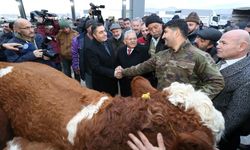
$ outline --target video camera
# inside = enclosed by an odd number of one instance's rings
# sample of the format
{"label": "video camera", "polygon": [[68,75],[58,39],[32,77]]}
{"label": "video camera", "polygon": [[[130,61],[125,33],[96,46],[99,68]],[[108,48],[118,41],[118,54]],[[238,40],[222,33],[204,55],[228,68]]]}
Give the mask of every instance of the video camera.
{"label": "video camera", "polygon": [[60,54],[53,52],[55,51],[47,50],[48,49],[43,49],[43,55],[49,57],[50,59],[54,59],[58,57],[57,56]]}
{"label": "video camera", "polygon": [[59,54],[55,52],[52,50],[47,50],[49,43],[54,40],[53,37],[50,36],[46,36],[43,42],[42,43],[41,48],[42,46],[43,51],[43,55],[49,57],[51,59],[55,59]]}
{"label": "video camera", "polygon": [[101,5],[97,6],[92,3],[88,4],[91,6],[91,15],[96,16],[100,16],[101,14],[101,10],[98,9],[101,8],[105,8],[105,5]]}
{"label": "video camera", "polygon": [[31,22],[35,22],[39,21],[37,19],[37,17],[41,17],[43,20],[42,24],[43,23],[46,25],[51,25],[53,24],[53,20],[52,20],[47,17],[57,17],[57,15],[53,13],[48,13],[48,10],[46,10],[42,9],[41,11],[37,11],[37,10],[30,12]]}

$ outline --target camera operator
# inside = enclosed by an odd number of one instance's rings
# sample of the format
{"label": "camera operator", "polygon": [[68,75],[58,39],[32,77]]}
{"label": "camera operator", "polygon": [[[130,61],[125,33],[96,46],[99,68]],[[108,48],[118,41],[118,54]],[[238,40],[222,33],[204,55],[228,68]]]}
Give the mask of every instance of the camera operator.
{"label": "camera operator", "polygon": [[90,19],[93,19],[98,23],[104,24],[104,20],[101,13],[101,9],[100,11],[99,8],[105,8],[105,5],[101,5],[97,6],[92,3],[89,4],[91,7],[89,11],[89,15],[86,20],[86,21]]}
{"label": "camera operator", "polygon": [[[25,19],[21,18],[15,21],[14,25],[14,29],[15,35],[8,43],[18,43],[24,46],[20,47],[19,51],[15,51],[7,49],[6,48],[5,52],[7,59],[7,61],[12,62],[18,62],[31,61],[43,63],[51,66],[54,67],[54,63],[50,60],[50,58],[44,55],[44,50],[40,48],[42,45],[43,39],[41,35],[35,34],[34,30],[34,26],[32,26],[31,22]],[[49,51],[49,50],[50,49],[46,50]]]}
{"label": "camera operator", "polygon": [[[55,39],[55,37],[58,33],[60,29],[59,23],[55,14],[51,14],[46,10],[42,10],[40,11],[35,11],[31,12],[31,22],[32,20],[35,24],[36,22],[36,27],[35,32],[43,36],[43,38],[49,37],[53,38],[49,41],[48,41],[47,45],[51,47],[55,53],[59,53],[59,47],[58,43]],[[60,61],[58,56],[56,59],[53,59],[57,69],[60,70],[61,70],[61,66]],[[36,12],[38,13],[33,13]]]}

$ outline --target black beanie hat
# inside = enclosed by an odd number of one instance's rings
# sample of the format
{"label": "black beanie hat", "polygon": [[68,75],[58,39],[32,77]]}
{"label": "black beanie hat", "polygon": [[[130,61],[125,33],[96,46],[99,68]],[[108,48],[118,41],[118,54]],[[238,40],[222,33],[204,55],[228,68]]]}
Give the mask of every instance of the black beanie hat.
{"label": "black beanie hat", "polygon": [[163,22],[161,18],[157,15],[155,14],[151,14],[151,15],[147,17],[145,21],[146,26],[147,28],[149,24],[154,23],[158,23],[163,24]]}

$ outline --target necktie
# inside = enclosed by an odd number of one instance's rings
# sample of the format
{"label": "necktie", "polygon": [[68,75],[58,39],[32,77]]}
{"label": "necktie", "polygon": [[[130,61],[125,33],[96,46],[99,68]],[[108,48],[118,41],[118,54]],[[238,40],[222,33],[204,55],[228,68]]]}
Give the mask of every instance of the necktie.
{"label": "necktie", "polygon": [[111,56],[107,43],[104,43],[104,45],[105,49],[109,56],[110,55]]}
{"label": "necktie", "polygon": [[131,53],[132,49],[130,48],[128,48],[127,52],[129,56]]}
{"label": "necktie", "polygon": [[226,61],[224,60],[220,60],[217,64],[218,67],[221,71],[221,66],[224,64],[226,64]]}

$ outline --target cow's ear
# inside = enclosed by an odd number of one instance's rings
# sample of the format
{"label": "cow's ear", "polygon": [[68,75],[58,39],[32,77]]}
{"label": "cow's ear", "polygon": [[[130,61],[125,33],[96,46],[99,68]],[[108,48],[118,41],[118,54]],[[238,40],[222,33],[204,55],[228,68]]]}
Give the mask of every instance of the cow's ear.
{"label": "cow's ear", "polygon": [[157,92],[157,90],[151,86],[150,82],[146,79],[140,76],[135,76],[137,77],[134,77],[131,83],[132,96],[135,97],[141,97],[143,94],[148,93],[152,94],[156,92]]}

